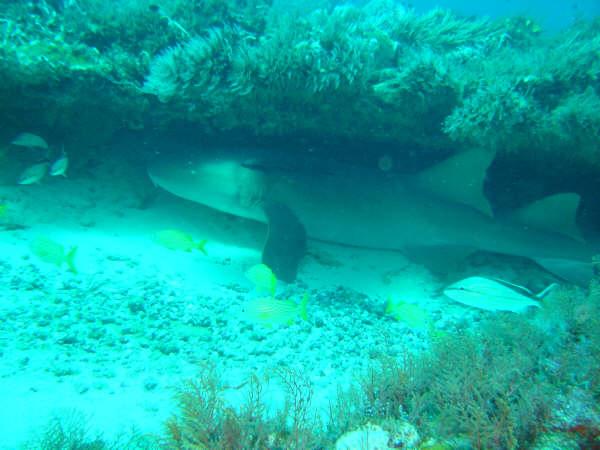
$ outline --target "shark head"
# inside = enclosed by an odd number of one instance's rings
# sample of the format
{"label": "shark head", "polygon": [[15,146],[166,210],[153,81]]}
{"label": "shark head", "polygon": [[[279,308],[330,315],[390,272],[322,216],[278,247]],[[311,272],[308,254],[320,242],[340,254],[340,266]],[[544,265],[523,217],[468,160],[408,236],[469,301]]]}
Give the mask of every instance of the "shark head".
{"label": "shark head", "polygon": [[230,214],[264,222],[265,218],[262,206],[263,197],[265,190],[265,181],[263,173],[244,165],[245,158],[232,152],[226,153],[204,154],[182,157],[164,157],[157,160],[149,167],[148,173],[154,184],[175,195]]}

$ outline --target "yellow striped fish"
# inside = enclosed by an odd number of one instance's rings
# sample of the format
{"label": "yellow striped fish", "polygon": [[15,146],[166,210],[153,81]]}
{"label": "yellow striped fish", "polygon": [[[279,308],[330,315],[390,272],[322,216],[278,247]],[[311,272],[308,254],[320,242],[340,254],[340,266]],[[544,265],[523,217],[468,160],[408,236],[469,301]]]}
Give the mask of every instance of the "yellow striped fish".
{"label": "yellow striped fish", "polygon": [[291,325],[299,318],[303,320],[307,320],[307,312],[308,294],[305,293],[300,303],[290,300],[279,300],[273,297],[269,297],[253,299],[245,303],[242,309],[242,317],[247,320],[256,323],[269,327],[283,325]]}
{"label": "yellow striped fish", "polygon": [[267,265],[261,263],[253,266],[246,271],[245,275],[255,286],[257,292],[270,294],[272,296],[275,294],[277,282],[277,278],[272,271]]}

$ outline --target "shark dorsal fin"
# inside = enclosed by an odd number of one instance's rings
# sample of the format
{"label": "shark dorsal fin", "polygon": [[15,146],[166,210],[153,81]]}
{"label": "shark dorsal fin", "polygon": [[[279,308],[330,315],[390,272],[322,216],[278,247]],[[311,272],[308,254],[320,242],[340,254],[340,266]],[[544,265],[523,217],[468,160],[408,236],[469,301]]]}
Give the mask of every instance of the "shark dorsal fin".
{"label": "shark dorsal fin", "polygon": [[495,156],[494,152],[481,149],[472,149],[450,157],[416,175],[414,181],[417,187],[445,199],[470,206],[489,216],[493,214],[483,189],[487,170]]}
{"label": "shark dorsal fin", "polygon": [[576,217],[577,211],[580,201],[580,195],[573,193],[561,193],[545,197],[515,211],[513,216],[515,220],[524,225],[568,236],[578,241],[584,241],[576,223]]}

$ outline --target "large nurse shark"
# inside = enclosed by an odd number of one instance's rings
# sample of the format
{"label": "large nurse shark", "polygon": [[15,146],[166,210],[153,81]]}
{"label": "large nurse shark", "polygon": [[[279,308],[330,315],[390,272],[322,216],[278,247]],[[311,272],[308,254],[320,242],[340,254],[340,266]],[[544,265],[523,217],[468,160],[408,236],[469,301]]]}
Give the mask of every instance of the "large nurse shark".
{"label": "large nurse shark", "polygon": [[305,253],[307,238],[352,246],[401,251],[427,259],[448,259],[480,250],[530,258],[558,276],[583,284],[592,274],[591,258],[597,252],[583,241],[576,226],[575,218],[580,199],[576,193],[562,193],[543,198],[502,218],[494,217],[483,190],[487,170],[494,157],[492,152],[476,149],[457,154],[417,174],[406,176],[342,164],[316,164],[296,158],[290,153],[245,148],[203,149],[192,155],[178,156],[164,155],[149,166],[148,173],[154,183],[174,195],[235,215],[270,224],[263,251],[263,261],[270,266],[278,277],[286,281],[294,281],[299,261]]}

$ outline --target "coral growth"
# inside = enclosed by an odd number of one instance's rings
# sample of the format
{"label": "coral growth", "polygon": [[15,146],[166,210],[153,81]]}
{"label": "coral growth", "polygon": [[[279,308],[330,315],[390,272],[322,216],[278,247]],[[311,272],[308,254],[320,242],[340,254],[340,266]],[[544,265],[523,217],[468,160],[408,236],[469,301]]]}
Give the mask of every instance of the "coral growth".
{"label": "coral growth", "polygon": [[[382,141],[415,148],[443,149],[482,145],[517,154],[540,152],[545,159],[569,158],[598,165],[598,83],[599,75],[597,23],[579,24],[557,36],[545,35],[537,24],[523,17],[497,21],[461,18],[447,11],[434,10],[420,16],[390,0],[373,0],[360,7],[320,2],[288,8],[265,0],[187,3],[181,0],[171,0],[157,4],[148,0],[129,0],[112,9],[110,3],[87,0],[75,2],[16,2],[4,5],[0,31],[1,76],[4,82],[0,92],[4,123],[15,128],[23,116],[38,129],[54,130],[62,135],[104,139],[122,126],[137,129],[150,125],[164,127],[178,121],[188,121],[206,132],[218,134],[228,130],[248,131],[260,136],[298,135],[322,139]],[[11,94],[17,89],[24,94],[17,99]],[[97,129],[95,135],[78,130]],[[98,121],[106,125],[98,131]]]}

